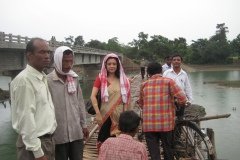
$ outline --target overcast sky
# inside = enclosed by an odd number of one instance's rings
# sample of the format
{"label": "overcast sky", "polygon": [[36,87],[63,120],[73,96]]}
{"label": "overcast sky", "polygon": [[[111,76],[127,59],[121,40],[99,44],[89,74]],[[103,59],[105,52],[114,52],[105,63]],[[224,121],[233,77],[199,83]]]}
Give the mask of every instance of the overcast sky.
{"label": "overcast sky", "polygon": [[235,39],[240,32],[240,0],[0,0],[0,31],[17,35],[32,37],[41,37],[49,41],[53,35],[59,41],[63,41],[65,37],[71,35],[75,37],[82,35],[86,43],[92,39],[96,39],[103,42],[107,42],[109,38],[117,37],[120,43],[126,44],[134,39],[138,39],[138,33],[143,32],[149,34],[149,36],[156,35],[161,35],[171,40],[175,38],[182,37],[186,38],[188,43],[199,38],[208,38],[216,33],[216,24],[225,23],[229,30],[227,36],[229,40]]}

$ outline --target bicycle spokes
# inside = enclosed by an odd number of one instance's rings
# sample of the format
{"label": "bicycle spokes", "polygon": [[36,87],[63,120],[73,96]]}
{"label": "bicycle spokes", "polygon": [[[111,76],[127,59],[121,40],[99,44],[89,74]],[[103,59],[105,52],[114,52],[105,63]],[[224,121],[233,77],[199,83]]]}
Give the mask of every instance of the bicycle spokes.
{"label": "bicycle spokes", "polygon": [[201,160],[209,159],[209,150],[208,145],[207,145],[205,140],[204,139],[206,135],[205,136],[202,132],[195,124],[191,123],[187,123],[185,124],[178,124],[175,129],[174,134],[174,148],[175,156],[177,159],[184,158],[198,159]]}

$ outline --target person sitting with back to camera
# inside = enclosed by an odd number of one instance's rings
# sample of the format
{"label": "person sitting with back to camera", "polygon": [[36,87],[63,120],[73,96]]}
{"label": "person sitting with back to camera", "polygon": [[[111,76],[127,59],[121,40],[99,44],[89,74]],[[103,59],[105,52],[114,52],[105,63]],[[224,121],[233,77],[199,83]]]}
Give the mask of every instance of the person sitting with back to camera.
{"label": "person sitting with back to camera", "polygon": [[119,129],[122,133],[117,137],[116,138],[112,137],[108,138],[102,145],[100,149],[100,153],[98,159],[99,160],[147,160],[148,158],[147,154],[147,150],[144,144],[135,140],[133,138],[138,131],[138,127],[140,123],[141,118],[133,111],[125,111],[120,114],[119,123]]}

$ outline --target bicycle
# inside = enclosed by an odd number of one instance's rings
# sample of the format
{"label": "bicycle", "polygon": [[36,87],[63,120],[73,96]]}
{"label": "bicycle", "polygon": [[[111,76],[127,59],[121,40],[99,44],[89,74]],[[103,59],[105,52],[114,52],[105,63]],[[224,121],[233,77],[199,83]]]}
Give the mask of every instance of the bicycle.
{"label": "bicycle", "polygon": [[204,160],[214,160],[216,156],[215,150],[214,147],[207,134],[203,132],[203,130],[199,127],[198,122],[207,120],[223,118],[227,118],[232,114],[227,114],[212,116],[208,116],[199,118],[197,117],[188,119],[186,118],[182,118],[180,114],[179,116],[178,113],[175,122],[175,126],[173,134],[173,147],[174,155],[177,160],[181,158],[185,158]]}
{"label": "bicycle", "polygon": [[177,118],[175,128],[173,132],[173,149],[174,155],[177,160],[181,158],[191,158],[203,160],[208,159],[214,159],[213,157],[215,153],[214,154],[214,149],[212,144],[207,135],[204,133],[202,131],[197,124],[190,120],[186,120],[180,119]]}
{"label": "bicycle", "polygon": [[[174,153],[174,156],[176,160],[184,159],[209,160],[214,160],[216,155],[214,147],[212,143],[206,133],[203,132],[201,128],[197,125],[197,121],[198,122],[206,120],[222,118],[227,118],[231,115],[229,114],[225,114],[223,115],[211,116],[199,118],[195,118],[187,119],[181,117],[181,115],[177,115],[175,122],[175,127],[173,131],[173,144],[172,148]],[[144,137],[143,132],[138,135],[139,142],[140,140],[141,142]],[[140,107],[140,116],[142,116],[142,111]]]}

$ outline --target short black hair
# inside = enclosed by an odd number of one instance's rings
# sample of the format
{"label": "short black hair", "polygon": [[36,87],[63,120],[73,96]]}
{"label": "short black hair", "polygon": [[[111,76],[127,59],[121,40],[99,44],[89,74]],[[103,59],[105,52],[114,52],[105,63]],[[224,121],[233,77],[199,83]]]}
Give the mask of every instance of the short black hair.
{"label": "short black hair", "polygon": [[149,75],[152,76],[150,75],[160,74],[162,71],[162,67],[160,63],[154,62],[150,62],[152,63],[149,63],[147,67],[147,71],[148,75]]}
{"label": "short black hair", "polygon": [[121,132],[128,133],[134,133],[138,127],[140,123],[141,118],[139,117],[137,113],[131,110],[132,111],[125,111],[120,114],[119,123],[119,129]]}
{"label": "short black hair", "polygon": [[37,38],[32,38],[27,44],[26,49],[26,53],[31,52],[29,53],[33,53],[35,51],[36,47],[34,46],[34,42],[37,40],[42,41],[46,41],[44,39],[36,37]]}
{"label": "short black hair", "polygon": [[73,51],[72,51],[68,49],[64,51],[63,54],[64,55],[68,55],[73,54]]}
{"label": "short black hair", "polygon": [[172,58],[172,57],[168,55],[166,56],[165,56],[164,60],[171,58]]}
{"label": "short black hair", "polygon": [[172,60],[174,57],[180,57],[181,61],[183,61],[183,59],[181,55],[179,54],[175,54],[172,56]]}

